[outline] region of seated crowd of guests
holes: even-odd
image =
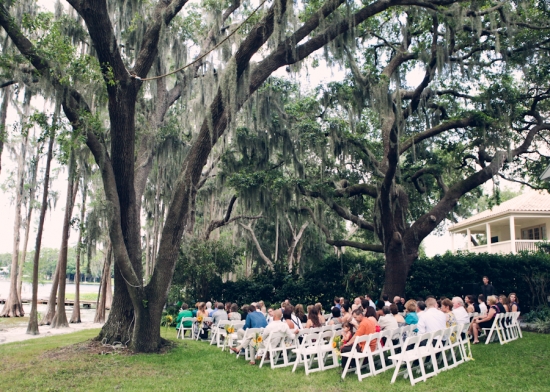
[[[507,296],[490,296],[486,299],[483,294],[476,297],[468,294],[464,300],[460,297],[436,299],[430,296],[423,300],[406,299],[396,296],[391,303],[385,294],[375,304],[369,296],[354,298],[353,303],[343,298],[335,298],[327,321],[321,304],[309,305],[305,310],[302,304],[292,305],[289,300],[282,302],[279,307],[266,308],[263,301],[244,306],[239,310],[237,303],[215,303],[213,308],[211,302],[201,302],[196,304],[194,310],[189,310],[188,304],[183,304],[176,320],[178,329],[184,317],[212,317],[212,322],[202,325],[203,330],[198,332],[201,338],[207,338],[207,329],[223,320],[245,320],[244,326],[236,332],[240,341],[248,328],[264,328],[263,335],[264,340],[270,332],[279,331],[291,336],[304,328],[315,328],[327,325],[341,324],[343,333],[341,352],[351,351],[355,337],[410,325],[417,325],[415,331],[421,334],[447,328],[459,324],[471,323],[469,332],[474,344],[479,343],[478,337],[481,329],[490,327],[496,314],[519,311],[519,301],[515,292]],[[231,350],[238,352],[250,345],[250,338]],[[182,325],[187,328],[191,327],[192,321],[187,321]],[[480,315],[470,320],[471,313],[477,313]]]

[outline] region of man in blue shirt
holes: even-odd
[[[268,325],[265,317],[261,312],[256,312],[256,308],[254,305],[250,305],[247,310],[248,313],[243,327],[237,331],[238,338],[239,340],[243,339],[246,329],[251,328],[264,328]]]
[[[243,326],[243,330],[250,328],[264,328],[268,325],[265,316],[260,312],[256,312],[256,308],[253,304],[248,307],[248,314],[245,321],[245,325]]]

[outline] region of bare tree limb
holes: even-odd
[[[307,211],[310,215],[315,224],[322,230],[325,236],[326,243],[332,246],[340,247],[347,246],[362,250],[383,253],[383,249],[382,245],[372,244],[367,244],[354,241],[346,240],[335,240],[331,239],[330,235],[330,231],[319,221],[315,217],[314,212],[308,207],[302,207],[302,210]]]
[[[249,225],[245,225],[239,221],[239,225],[249,232],[259,254],[262,259],[271,270],[273,270],[274,266],[273,262],[266,256],[261,248],[261,247],[250,224]]]
[[[300,191],[303,195],[311,197],[320,199],[330,208],[343,218],[352,222],[359,226],[360,228],[365,229],[370,231],[374,231],[374,225],[353,214],[321,193],[307,190],[299,184],[298,187]]]

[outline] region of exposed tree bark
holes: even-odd
[[[9,101],[11,98],[11,87],[7,87],[3,89],[2,99],[2,103],[0,105],[0,174],[2,169],[1,162],[2,155],[4,144],[4,142],[7,137],[7,133],[5,128],[7,115],[8,105]]]
[[[39,334],[37,304],[38,297],[39,267],[39,261],[41,249],[41,244],[44,222],[48,204],[47,202],[48,198],[51,161],[53,156],[53,149],[55,138],[55,132],[51,130],[47,155],[43,186],[43,194],[39,220],[35,245],[35,251],[33,263],[32,297],[31,310],[26,334],[36,335]],[[56,113],[54,117],[54,125],[59,115],[60,108],[57,104]]]
[[[75,300],[73,310],[69,323],[81,323],[80,308],[80,264],[82,249],[82,234],[84,223],[86,208],[87,186],[83,181],[82,190],[82,201],[80,218],[79,233],[77,242],[76,255],[75,287]]]
[[[28,133],[26,133],[21,143],[21,149],[18,155],[18,164],[16,182],[16,189],[15,212],[12,255],[12,262],[10,272],[10,292],[0,315],[0,317],[20,317],[24,316],[24,312],[17,285],[19,268],[18,269],[19,261],[20,233],[21,225],[21,208],[23,199],[25,176],[26,154],[28,146]],[[24,113],[21,120],[23,124],[25,123],[30,105],[30,101],[31,97],[30,90],[25,90],[24,109]]]
[[[21,261],[19,265],[17,288],[19,297],[22,299],[22,278],[24,265],[26,261],[27,247],[30,234],[31,222],[37,184],[37,174],[40,157],[40,152],[42,148],[41,144],[36,145],[37,151],[31,165],[32,165],[30,187],[29,191],[25,229],[25,235],[23,245]]]
[[[272,261],[265,254],[262,249],[260,244],[256,237],[253,229],[251,226],[251,224],[245,225],[239,221],[239,225],[249,232],[252,238],[254,244],[259,254],[262,259],[271,270],[275,269],[274,268],[274,265]]]
[[[50,325],[55,315],[57,302],[57,294],[59,283],[59,274],[60,264],[58,260],[55,271],[52,277],[52,285],[48,301],[48,305],[46,313],[42,318],[39,325]]]
[[[105,314],[107,302],[107,294],[110,289],[110,285],[108,283],[111,279],[110,268],[111,270],[112,250],[112,245],[109,243],[105,257],[104,266],[101,279],[101,287],[97,305],[94,319],[94,323],[105,323]]]
[[[203,235],[203,240],[207,241],[210,237],[211,233],[215,230],[219,228],[241,219],[245,219],[252,220],[261,218],[261,215],[257,216],[243,216],[241,215],[231,218],[231,214],[235,203],[237,199],[237,196],[233,195],[229,203],[228,208],[225,215],[223,219],[217,220],[211,220]]]
[[[58,263],[59,267],[59,280],[57,298],[57,306],[55,314],[51,322],[52,328],[64,328],[69,326],[66,314],[65,303],[66,276],[68,249],[68,243],[70,232],[70,223],[78,186],[78,180],[76,177],[76,161],[74,149],[72,149],[70,154],[69,163],[69,175],[67,189],[67,199],[66,201],[61,243]]]
[[[292,240],[287,252],[287,256],[288,268],[289,272],[292,272],[293,268],[294,258],[294,251],[302,236],[309,223],[305,222],[301,227],[297,234],[290,220],[287,215],[287,222],[290,228],[292,235]]]

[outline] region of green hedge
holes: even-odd
[[[470,284],[481,285],[482,276],[488,275],[498,294],[517,293],[523,313],[533,307],[547,303],[547,293],[550,293],[550,255],[543,253],[524,253],[516,255],[500,255],[459,253],[455,255],[449,253],[432,258],[421,258],[414,263],[407,280],[405,298],[425,297],[430,294],[437,297],[470,294],[465,289]],[[333,296],[343,296],[350,299],[368,293],[375,298],[382,294],[384,275],[384,261],[380,258],[373,259],[366,256],[345,253],[341,258],[334,256],[327,257],[301,276],[286,272],[284,266],[278,266],[275,271],[268,271],[249,278],[223,283],[218,279],[210,284],[211,299],[235,302],[239,304],[250,303],[262,299],[268,304],[280,302],[288,298],[293,303],[310,304],[320,302],[326,307],[332,305]],[[186,298],[191,304],[196,299]]]

